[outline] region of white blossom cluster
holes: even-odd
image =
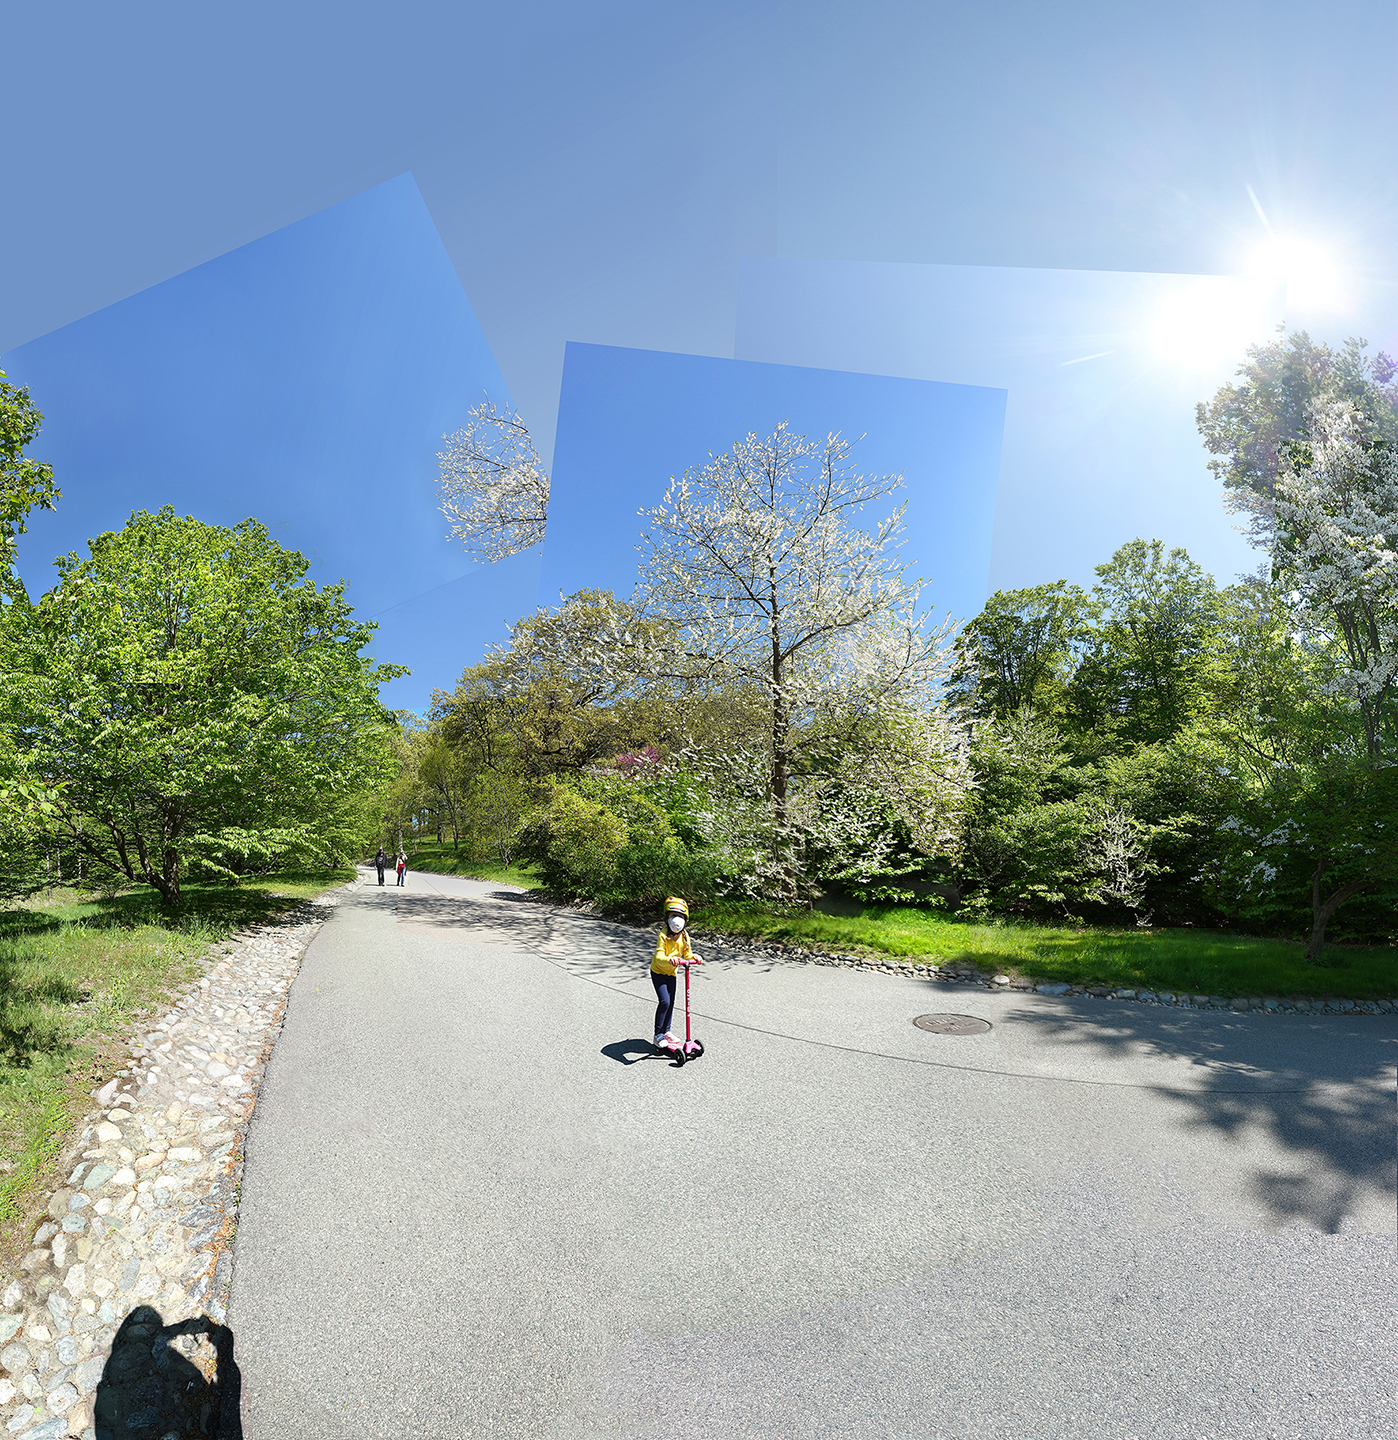
[[[488,399],[470,411],[467,424],[445,438],[447,448],[438,454],[440,511],[451,521],[448,537],[460,540],[468,554],[479,561],[494,562],[542,542],[547,519],[550,483],[522,417],[516,411],[502,412]]]
[[[1317,409],[1306,463],[1293,463],[1278,481],[1276,511],[1279,536],[1277,568],[1292,605],[1293,621],[1299,633],[1342,648],[1346,663],[1330,682],[1332,692],[1354,701],[1364,713],[1371,752],[1378,742],[1376,707],[1398,684],[1398,454],[1372,439],[1368,422],[1356,408],[1337,401]]]

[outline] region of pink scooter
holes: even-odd
[[[696,956],[688,961],[676,958],[674,962],[677,967],[683,966],[685,975],[685,1006],[686,1036],[682,1045],[660,1047],[662,1052],[673,1056],[677,1065],[682,1066],[689,1061],[699,1058],[705,1053],[702,1041],[692,1035],[690,1007],[690,970],[693,963],[700,963],[700,957]]]

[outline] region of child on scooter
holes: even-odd
[[[680,1042],[670,1031],[677,990],[676,964],[702,963],[702,958],[691,950],[688,928],[688,905],[682,897],[667,897],[665,904],[666,922],[659,935],[651,966],[651,977],[657,996],[654,1045],[657,1050],[668,1051],[676,1049]]]

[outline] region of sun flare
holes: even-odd
[[[1334,259],[1323,246],[1313,241],[1292,238],[1272,237],[1257,247],[1249,259],[1248,272],[1253,275],[1278,277],[1285,281],[1288,310],[1332,309],[1341,297],[1341,271]]]

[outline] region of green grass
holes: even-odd
[[[1331,996],[1357,999],[1398,996],[1398,946],[1332,947],[1326,950],[1327,966],[1308,964],[1301,944],[1206,930],[1071,928],[1018,923],[972,924],[909,907],[869,907],[853,917],[814,912],[778,915],[757,907],[717,904],[695,917],[697,927],[839,952],[971,963],[1041,980],[1232,996]]]
[[[503,866],[487,859],[473,858],[467,849],[454,850],[450,844],[439,844],[435,842],[419,842],[414,850],[408,854],[409,881],[413,870],[429,873],[447,874],[514,885],[526,889],[539,888],[540,879],[527,864]]]
[[[240,886],[189,885],[177,910],[163,911],[155,894],[141,890],[105,898],[63,892],[0,911],[0,1260],[13,1257],[22,1238],[21,1222],[75,1125],[90,1108],[89,1090],[122,1065],[122,1039],[139,1016],[158,1007],[199,972],[198,959],[208,945],[351,877],[352,871],[284,873]]]

